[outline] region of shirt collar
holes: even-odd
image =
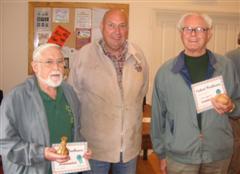
[[[141,59],[138,58],[141,57],[136,49],[130,44],[129,43],[127,39],[124,47],[126,49],[125,60],[129,59],[131,57],[135,59],[138,64],[141,64]],[[102,42],[104,42],[103,39],[98,39],[100,40],[96,41],[97,46],[98,46],[103,53],[104,54],[106,55],[105,51],[102,45]]]
[[[103,39],[100,39],[99,42],[98,42],[105,55],[109,57],[116,57],[116,56],[112,54],[112,53],[107,50],[105,42]],[[121,58],[121,57],[125,58],[126,56],[127,51],[128,53],[128,45],[127,41],[126,41],[121,49],[122,49],[120,55],[116,58]]]

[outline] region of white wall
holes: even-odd
[[[17,84],[21,82],[27,77],[28,45],[28,4],[27,0],[0,0],[0,31],[1,35],[0,50],[0,87],[6,92],[8,91]],[[114,0],[108,1],[89,1],[86,2],[130,3],[130,26],[129,39],[139,45],[143,50],[149,62],[154,55],[152,50],[153,44],[159,44],[157,43],[152,43],[153,35],[152,25],[154,14],[156,10],[171,10],[194,11],[215,12],[230,14],[233,13],[240,15],[240,0],[233,1],[213,0],[193,0],[189,1],[185,0],[159,0],[151,1],[143,0],[133,1],[135,0],[119,1]],[[85,2],[87,1],[76,0],[73,2]],[[148,97],[148,102],[151,95],[149,92]],[[61,2],[65,0],[57,0]]]
[[[3,64],[2,66],[3,62],[2,63],[3,59],[3,38],[2,40],[3,34],[3,28],[2,30],[3,26],[2,28],[3,24],[3,3],[0,2],[0,89],[2,89],[3,85]]]
[[[17,84],[23,81],[27,76],[27,64],[28,58],[27,60],[28,32],[28,23],[27,2],[20,1],[16,0],[1,0],[1,23],[0,27],[1,35],[1,45],[0,62],[3,64],[0,64],[0,74],[1,72],[0,79],[0,88],[4,90],[4,92],[9,90]]]

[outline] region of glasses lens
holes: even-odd
[[[194,28],[190,27],[183,27],[182,30],[185,34],[191,34],[193,32],[198,33],[202,33],[208,30],[208,28],[198,27]]]
[[[48,67],[51,67],[56,64],[59,66],[63,67],[65,63],[65,61],[63,60],[55,60],[57,61],[52,60],[48,60],[46,61],[38,61],[38,62],[43,64]]]

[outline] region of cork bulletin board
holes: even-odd
[[[94,3],[72,2],[28,2],[29,18],[29,22],[28,27],[29,31],[28,42],[28,75],[33,73],[31,65],[32,57],[33,50],[38,46],[44,43],[48,42],[49,38],[55,34],[64,33],[67,39],[61,42],[64,44],[63,48],[66,66],[66,71],[69,71],[69,61],[73,52],[86,44],[95,40],[101,37],[101,33],[99,27],[102,17],[107,10],[115,8],[123,9],[129,15],[129,4],[107,3]]]

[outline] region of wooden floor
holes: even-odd
[[[137,167],[137,174],[161,174],[161,173],[159,169],[160,168],[159,163],[158,157],[153,153],[152,153],[148,155],[148,159],[147,160],[143,160],[141,156],[139,156]]]

